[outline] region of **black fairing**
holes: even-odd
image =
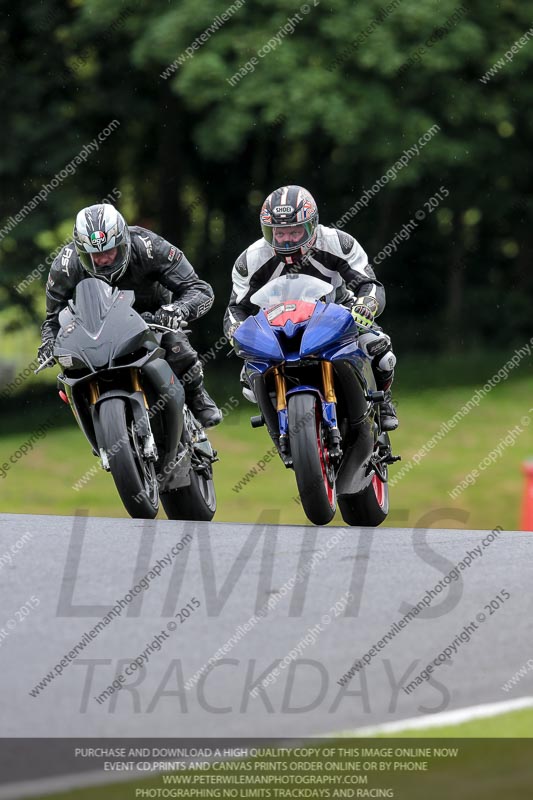
[[[114,288],[99,279],[90,278],[78,283],[74,300],[61,312],[60,321],[62,327],[58,335],[54,352],[65,372],[58,378],[64,388],[77,421],[95,452],[99,451],[102,439],[99,422],[99,406],[107,397],[120,396],[130,405],[131,418],[136,422],[140,435],[144,432],[149,417],[159,454],[158,468],[165,468],[175,457],[183,429],[184,390],[181,384],[164,358],[165,351],[160,347],[156,336],[132,307],[135,293]],[[142,394],[131,389],[131,367],[140,371],[149,409],[146,414]],[[100,393],[98,402],[93,405],[87,401],[88,386],[97,377]],[[162,397],[165,403],[155,406]]]
[[[79,368],[83,365],[93,370],[111,367],[117,359],[135,351],[144,345],[147,340],[156,344],[155,336],[147,327],[144,321],[133,309],[134,292],[113,288],[99,279],[88,278],[77,284],[74,301],[69,302],[70,315],[61,319],[63,326],[58,335],[56,342],[56,352],[59,357],[71,355]]]
[[[374,379],[368,364],[367,373],[360,372],[347,361],[335,361],[334,365],[337,391],[340,400],[339,409],[347,424],[347,429],[344,434],[344,452],[342,462],[336,478],[337,496],[350,495],[364,488],[372,479],[366,466],[374,449],[375,439],[375,425],[366,396],[366,387],[375,388]]]

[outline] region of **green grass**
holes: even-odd
[[[517,529],[523,489],[522,462],[533,455],[533,388],[533,378],[523,376],[498,385],[391,490],[391,509],[387,524],[402,526],[491,529],[499,524],[505,529]],[[82,508],[97,516],[126,517],[110,475],[101,471],[80,491],[74,491],[71,486],[98,462],[92,455],[84,438],[76,427],[68,409],[58,401],[55,407],[58,421],[66,426],[52,431],[36,443],[32,452],[12,466],[6,477],[0,480],[0,511],[18,513],[71,514]],[[275,457],[237,493],[234,487],[273,446],[265,428],[251,429],[248,418],[257,408],[243,401],[239,409],[228,416],[222,425],[212,431],[210,436],[221,457],[215,468],[218,508],[215,521],[253,522],[259,519],[284,524],[308,524],[302,509],[297,502],[294,475]],[[410,392],[398,390],[400,427],[392,436],[394,451],[402,455],[403,461],[391,468],[391,478],[472,395],[478,385]],[[492,465],[480,474],[479,480],[453,501],[448,494],[517,424],[524,430]],[[29,405],[32,413],[31,422],[27,410],[13,422],[13,432],[0,438],[0,465],[30,436],[38,423],[38,409]],[[213,393],[221,405],[229,395],[215,386]],[[529,428],[520,422],[524,414],[531,416],[532,424]],[[451,517],[459,508],[465,520]],[[333,524],[343,525],[341,517],[337,514]],[[238,397],[238,387],[231,387],[231,393]],[[29,427],[25,433],[22,426],[27,418]]]

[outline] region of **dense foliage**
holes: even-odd
[[[389,293],[384,324],[394,335],[397,350],[488,346],[504,331],[505,341],[528,339],[533,334],[529,304],[533,282],[529,269],[533,214],[528,145],[533,135],[533,42],[527,34],[532,18],[533,0],[463,0],[310,0],[308,5],[279,0],[203,0],[110,3],[106,0],[44,0],[38,4],[2,3],[0,72],[3,86],[0,217],[0,309],[20,307],[8,324],[37,324],[42,310],[46,256],[68,237],[77,208],[113,194],[130,222],[150,226],[184,248],[197,270],[215,285],[217,304],[200,329],[204,343],[220,333],[220,320],[229,294],[231,266],[238,253],[259,236],[258,211],[265,193],[286,182],[302,183],[316,195],[324,224],[335,223],[365,196],[343,226],[364,245]],[[120,123],[79,166],[75,157],[115,119]],[[431,130],[437,132],[400,168],[396,162]],[[14,288],[35,269],[38,276],[21,293]],[[28,210],[28,203],[41,192],[46,196]],[[408,235],[399,233],[414,219]],[[57,186],[42,191],[55,177]]]

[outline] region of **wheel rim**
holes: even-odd
[[[323,440],[322,429],[322,422],[318,412],[318,407],[317,405],[316,426],[317,443],[320,463],[324,485],[330,507],[333,508],[335,503],[335,494],[334,479],[332,473],[332,467],[329,460],[329,455]]]
[[[372,483],[377,501],[381,509],[383,509],[385,500],[385,489],[384,484],[375,473],[372,478]]]

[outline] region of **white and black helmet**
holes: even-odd
[[[288,263],[292,263],[304,256],[312,249],[315,243],[319,216],[316,202],[307,189],[297,185],[287,185],[274,190],[265,200],[260,213],[260,223],[263,236],[267,243],[271,245],[278,256]],[[285,236],[283,231],[290,231],[292,236]]]
[[[104,203],[90,206],[79,211],[76,218],[73,233],[74,244],[83,268],[92,276],[103,279],[109,283],[114,283],[123,275],[129,263],[131,250],[131,238],[129,229],[122,215],[110,204]],[[116,250],[112,263],[106,264],[96,264],[93,259],[93,254],[102,253]]]

